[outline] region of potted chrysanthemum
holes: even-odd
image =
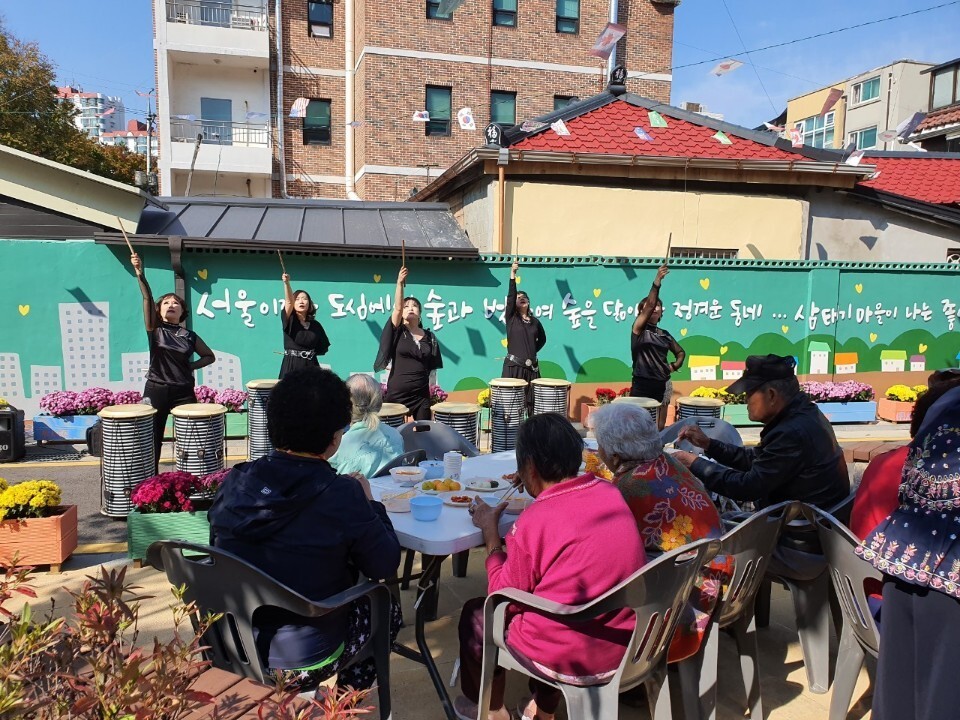
[[[141,401],[140,393],[136,391],[122,391],[116,394],[106,388],[94,387],[77,392],[65,390],[48,393],[41,398],[40,405],[43,413],[33,418],[33,437],[38,442],[85,442],[87,438],[87,430],[99,422],[97,415],[103,408],[112,405],[137,403]]]
[[[801,390],[813,400],[831,423],[868,422],[875,422],[877,415],[877,404],[874,400],[874,390],[869,384],[852,380],[841,382],[801,382]]]
[[[884,397],[878,399],[877,416],[888,421],[898,423],[911,421],[916,400],[928,390],[926,385],[909,386],[902,384],[895,384],[886,390]]]
[[[203,544],[209,543],[209,528],[206,509],[213,494],[227,472],[222,471],[200,478],[187,472],[176,471],[159,474],[146,479],[131,492],[130,501],[134,508],[127,517],[128,543],[128,556],[137,561],[142,561],[150,544],[158,540],[174,539]]]
[[[0,477],[0,562],[9,567],[15,555],[20,565],[49,565],[52,571],[58,572],[61,563],[67,559],[77,547],[78,519],[76,505],[61,505],[61,489],[55,482],[43,479],[30,480],[10,485]]]

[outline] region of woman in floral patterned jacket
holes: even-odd
[[[613,479],[634,515],[648,556],[655,556],[703,538],[719,538],[723,532],[719,513],[702,483],[688,469],[665,454],[655,423],[648,411],[635,405],[614,403],[604,406],[591,415],[600,458],[613,471]],[[685,615],[678,626],[668,655],[669,662],[679,661],[697,652],[723,585],[731,576],[732,562],[725,556],[718,556],[704,571],[693,590]]]
[[[898,507],[866,537],[856,552],[884,574],[882,613],[880,620],[880,650],[872,713],[874,720],[908,719],[929,720],[957,716],[955,687],[960,655],[960,475],[960,385],[935,387],[931,384],[930,399],[942,392],[929,408],[909,447],[901,478]]]

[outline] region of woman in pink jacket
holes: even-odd
[[[482,530],[487,552],[488,593],[505,588],[517,588],[555,602],[576,605],[593,600],[635,573],[647,561],[632,513],[617,487],[588,473],[578,477],[584,443],[570,422],[556,413],[533,416],[521,425],[516,442],[518,478],[535,502],[523,512],[511,530],[504,550],[497,525],[506,504],[494,508],[482,502],[470,507],[474,524]],[[542,673],[571,684],[595,684],[614,674],[621,661],[635,624],[633,611],[625,610],[571,628],[529,611],[518,611],[509,622],[508,644],[516,658]],[[475,598],[465,603],[459,625],[462,694],[454,703],[459,718],[476,718],[480,687],[483,634],[483,598]],[[532,699],[521,705],[522,715],[529,719],[552,720],[562,696],[558,689],[531,679]],[[499,668],[493,679],[490,720],[508,720],[510,715],[503,705],[505,672]]]

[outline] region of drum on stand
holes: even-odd
[[[252,380],[246,384],[249,394],[247,420],[248,424],[247,442],[248,460],[255,460],[270,453],[274,449],[270,440],[268,430],[267,409],[270,393],[279,380],[275,379],[265,379],[263,380]]]
[[[492,430],[491,447],[492,453],[515,449],[517,431],[525,413],[525,400],[527,381],[514,378],[497,378],[490,381],[491,399],[490,397]]]
[[[548,413],[558,413],[565,417],[569,415],[569,400],[571,385],[569,381],[559,379],[540,378],[532,380],[533,404],[533,415]]]
[[[681,397],[677,399],[677,412],[676,417],[678,420],[692,417],[709,417],[720,418],[723,404],[721,400],[714,398],[686,397]]]
[[[398,403],[388,403],[384,402],[378,414],[380,418],[381,422],[394,428],[398,428],[404,424],[409,413],[409,409],[405,405]]]
[[[101,514],[113,517],[126,517],[133,508],[130,502],[130,494],[137,485],[155,474],[154,438],[154,418],[157,410],[148,404],[126,404],[105,407],[99,413],[102,431],[101,476]]]
[[[450,402],[445,401],[432,406],[434,421],[444,424],[455,430],[463,437],[474,446],[478,446],[478,434],[480,409],[478,404]]]
[[[651,398],[623,396],[614,399],[612,403],[623,403],[635,405],[647,409],[654,421],[656,422],[658,418],[658,413],[661,406],[661,402]]]
[[[226,409],[223,405],[212,403],[193,403],[179,406],[172,409],[174,436],[174,453],[177,470],[201,476],[223,469],[225,465],[225,417]]]

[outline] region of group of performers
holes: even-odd
[[[193,371],[214,363],[214,354],[196,333],[181,327],[188,314],[184,299],[170,292],[155,302],[138,254],[130,256],[143,296],[145,325],[149,338],[150,362],[143,398],[155,408],[155,443],[157,459],[167,418],[172,407],[195,401]],[[430,376],[444,364],[436,335],[422,325],[422,304],[417,297],[404,295],[409,269],[402,266],[398,275],[391,314],[382,332],[373,371],[390,368],[384,400],[405,405],[415,420],[431,419]],[[672,395],[671,375],[683,365],[685,353],[671,334],[658,326],[664,310],[658,294],[669,270],[666,265],[660,267],[646,297],[638,303],[631,334],[632,382],[630,396],[656,399],[662,403],[659,424],[662,429],[666,414],[664,410]],[[540,376],[538,354],[546,344],[546,332],[541,322],[533,315],[528,294],[517,289],[518,262],[512,263],[505,309],[507,353],[503,360],[502,377],[523,379],[529,383]],[[331,345],[321,323],[315,318],[316,308],[307,290],[293,290],[285,267],[282,275],[285,303],[281,314],[284,349],[279,378],[295,370],[320,363],[318,357],[326,353]]]

